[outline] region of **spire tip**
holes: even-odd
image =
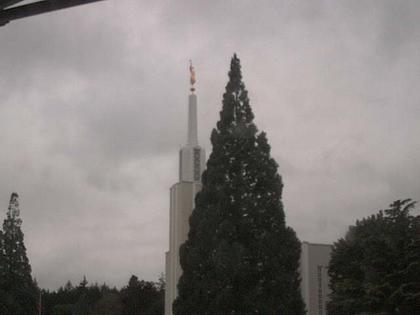
[[[190,72],[190,82],[191,86],[190,90],[193,94],[195,90],[194,84],[196,83],[196,79],[195,70],[192,64],[192,60],[190,58],[189,62],[190,64],[189,68]]]

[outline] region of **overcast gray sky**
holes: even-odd
[[[209,135],[217,120],[231,56],[235,51],[241,59],[244,78],[259,129],[266,131],[285,184],[283,197],[288,224],[295,228],[301,240],[316,242],[334,242],[355,220],[384,208],[395,199],[410,197],[420,201],[420,1],[221,1],[162,1],[108,0],[98,3],[13,22],[0,29],[0,215],[4,217],[11,192],[19,192],[25,240],[34,275],[41,286],[54,289],[70,280],[77,284],[85,274],[89,280],[121,286],[126,284],[131,274],[154,281],[164,269],[164,253],[168,247],[169,187],[177,181],[178,149],[186,140],[188,80],[188,59],[194,60],[198,81],[200,143],[210,152]]]

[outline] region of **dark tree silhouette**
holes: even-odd
[[[389,209],[356,222],[355,226],[351,226],[345,237],[334,244],[329,268],[331,293],[331,300],[328,306],[328,313],[332,315],[340,315],[344,314],[353,315],[365,313],[386,314],[418,314],[420,302],[420,216],[411,215],[410,211],[414,209],[415,203],[409,199],[405,200],[398,200],[391,204]]]
[[[31,267],[26,253],[26,249],[24,243],[24,236],[21,227],[22,221],[20,217],[19,202],[17,193],[12,193],[6,217],[3,224],[3,232],[0,241],[0,291],[4,291],[0,300],[2,304],[0,308],[6,310],[5,314],[14,315],[31,315],[37,313],[38,290],[31,276]]]
[[[211,133],[212,152],[207,163],[207,168],[202,177],[203,186],[196,198],[196,206],[190,218],[190,229],[187,241],[180,248],[180,260],[183,272],[178,285],[179,295],[174,304],[174,310],[176,315],[195,314],[268,314],[297,315],[304,314],[304,306],[299,289],[298,263],[300,255],[300,243],[292,229],[285,224],[285,216],[281,199],[283,185],[276,162],[270,157],[270,148],[265,133],[259,133],[253,121],[254,117],[249,102],[248,94],[242,81],[241,67],[239,60],[235,54],[232,59],[226,91],[223,96],[223,107],[216,127]]]
[[[121,296],[123,307],[122,315],[142,314],[147,315],[163,315],[163,291],[158,287],[156,283],[141,280],[140,282],[137,277],[133,275],[130,279],[128,286],[121,290]]]

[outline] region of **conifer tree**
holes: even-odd
[[[7,310],[7,296],[8,294],[5,289],[6,266],[6,259],[4,251],[3,233],[1,229],[0,231],[0,314],[5,314]]]
[[[0,291],[6,292],[5,301],[6,301],[4,306],[7,310],[7,314],[14,315],[29,315],[36,314],[37,310],[37,288],[31,276],[31,268],[26,253],[26,249],[24,243],[24,236],[21,227],[21,223],[18,196],[16,193],[12,193],[6,217],[3,224],[3,230],[1,252],[0,270],[1,274],[0,285]]]
[[[157,315],[163,313],[163,303],[162,297],[163,297],[161,289],[159,287],[158,283],[149,282],[149,281],[139,280],[136,276],[132,275],[129,280],[128,286],[124,287],[121,291],[121,295],[123,308],[121,314],[124,315],[140,314],[151,315]]]
[[[89,295],[88,280],[87,282],[86,276],[83,276],[83,278],[79,285],[76,289],[78,295],[78,299],[74,306],[73,310],[73,314],[76,315],[89,315],[91,310]]]
[[[178,284],[179,295],[174,304],[174,310],[176,315],[223,314],[268,314],[297,315],[304,314],[304,306],[299,289],[298,263],[300,255],[300,243],[292,229],[285,224],[285,216],[281,200],[283,184],[280,176],[277,171],[278,166],[270,154],[270,147],[264,132],[259,132],[253,121],[254,117],[249,102],[248,94],[242,81],[240,62],[235,53],[232,59],[226,91],[223,96],[223,105],[217,125],[211,134],[212,152],[207,163],[207,168],[202,177],[203,188],[196,196],[196,205],[190,218],[190,229],[187,241],[180,248],[180,261],[183,272]]]

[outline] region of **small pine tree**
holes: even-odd
[[[73,310],[72,314],[77,315],[89,315],[90,313],[90,308],[88,294],[88,282],[85,276],[83,276],[83,278],[79,285],[77,286],[76,290],[78,297],[78,299],[74,306],[73,305]]]
[[[158,284],[151,282],[142,280],[140,281],[136,276],[132,275],[129,280],[128,286],[124,287],[121,291],[121,296],[123,308],[122,309],[122,315],[142,314],[149,315],[154,315],[163,314],[163,293],[160,289]]]
[[[7,314],[14,315],[29,315],[37,313],[37,304],[38,290],[31,276],[31,267],[28,260],[24,243],[24,236],[21,227],[22,221],[20,217],[19,202],[17,193],[12,193],[6,217],[3,224],[3,233],[1,251],[3,257],[0,257],[0,270],[1,274],[0,285],[0,290],[6,291],[6,304]]]
[[[254,116],[249,103],[248,94],[243,83],[239,58],[235,54],[231,61],[229,80],[223,98],[223,107],[220,113],[220,119],[211,135],[213,150],[207,163],[207,168],[202,177],[203,187],[196,197],[196,206],[190,218],[190,229],[187,241],[180,248],[180,261],[183,272],[178,284],[179,295],[174,304],[174,310],[176,315],[197,314],[268,314],[297,315],[304,314],[304,307],[299,288],[298,262],[300,255],[300,243],[292,229],[286,226],[281,197],[283,185],[277,170],[277,165],[270,155],[270,148],[265,133],[259,133],[253,121]]]
[[[128,286],[122,289],[121,293],[123,305],[122,315],[136,314],[140,313],[141,309],[141,302],[139,298],[140,294],[140,282],[136,276],[132,275],[129,280]]]

